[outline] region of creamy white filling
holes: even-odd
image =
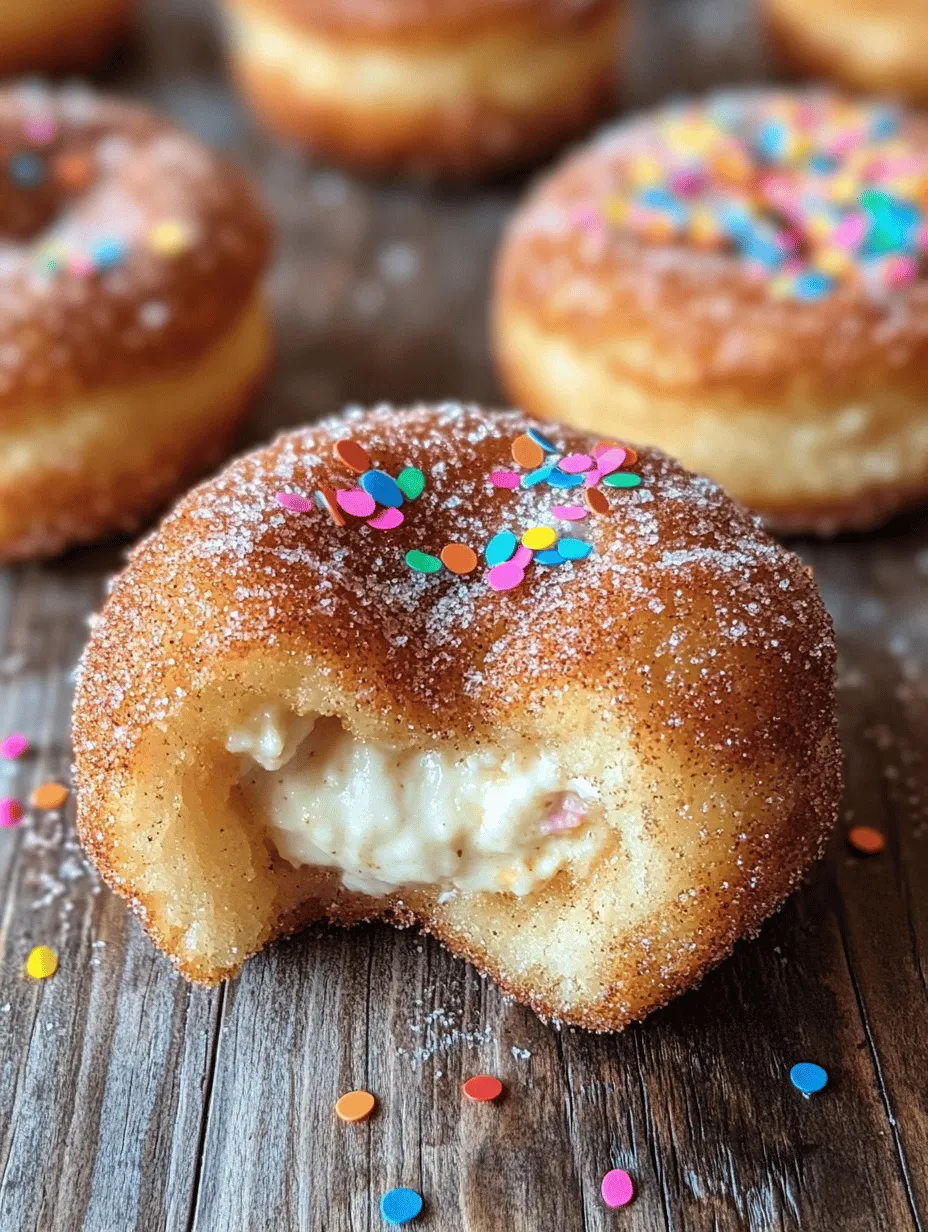
[[[439,750],[398,751],[383,743],[356,741],[335,718],[300,717],[269,704],[257,710],[243,726],[229,733],[225,748],[243,757],[240,787],[254,816],[263,821],[279,854],[294,866],[309,865],[339,868],[346,888],[378,896],[405,886],[439,886],[446,890],[505,891],[521,896],[531,893],[567,864],[580,874],[602,847],[606,836],[598,790],[587,780],[571,775],[557,751],[528,748],[503,753],[489,750],[461,756]]]

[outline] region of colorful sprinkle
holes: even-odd
[[[169,258],[179,256],[191,246],[191,234],[189,229],[183,222],[176,220],[163,220],[153,226],[148,235],[148,242],[150,247],[156,254]]]
[[[581,454],[571,454],[562,458],[558,464],[559,469],[568,474],[576,474],[584,472],[590,469],[593,465],[593,460],[589,455]]]
[[[54,178],[63,187],[71,191],[81,191],[89,185],[93,177],[93,168],[89,159],[81,154],[64,154],[54,162],[53,169]]]
[[[69,792],[68,788],[62,784],[54,782],[48,782],[36,787],[30,795],[30,803],[32,807],[42,810],[54,810],[60,808],[68,798]]]
[[[421,495],[425,487],[425,476],[420,469],[413,467],[407,467],[402,470],[397,477],[396,482],[404,496],[410,500],[415,500]]]
[[[346,437],[334,443],[333,452],[335,458],[353,472],[357,474],[363,474],[371,468],[370,458],[365,450],[360,444]]]
[[[375,499],[366,491],[359,488],[347,490],[341,489],[336,491],[336,499],[341,509],[353,516],[363,518],[368,518],[375,512],[376,506]]]
[[[790,1071],[790,1079],[794,1086],[803,1093],[806,1097],[823,1089],[827,1083],[828,1077],[826,1070],[817,1064],[804,1062],[795,1064]]]
[[[613,1169],[606,1173],[601,1182],[601,1192],[603,1200],[609,1208],[618,1208],[628,1205],[634,1197],[634,1188],[632,1179],[627,1171],[620,1169]]]
[[[517,548],[512,558],[512,562],[518,567],[524,569],[531,563],[533,556],[533,550],[523,545]]]
[[[404,515],[400,509],[393,507],[385,509],[377,516],[367,521],[367,525],[378,530],[388,530],[396,528],[404,522]]]
[[[35,980],[44,980],[54,975],[58,968],[58,959],[56,953],[49,947],[42,944],[33,948],[29,953],[26,964],[26,973]]]
[[[297,513],[304,513],[312,510],[312,501],[299,494],[282,491],[277,493],[276,498],[279,504],[289,511]]]
[[[30,189],[38,187],[44,180],[46,176],[46,167],[43,159],[32,153],[25,152],[14,155],[8,162],[8,172],[11,180],[20,187]]]
[[[555,566],[565,564],[566,560],[555,548],[539,552],[534,558],[538,563],[547,566]]]
[[[385,473],[375,470],[368,470],[361,476],[359,481],[361,488],[380,504],[389,507],[400,507],[403,503],[404,497],[402,492],[393,478]]]
[[[610,507],[608,499],[603,492],[596,488],[588,488],[584,493],[584,497],[585,503],[590,511],[600,516],[604,516],[610,514]]]
[[[503,564],[511,559],[518,546],[518,541],[515,535],[508,531],[504,531],[496,534],[488,543],[484,553],[487,563],[492,566]]]
[[[587,518],[587,509],[578,505],[571,505],[569,506],[559,505],[554,507],[553,512],[554,516],[561,520],[568,521],[577,521]]]
[[[100,269],[109,269],[121,264],[127,254],[127,248],[124,242],[115,238],[103,238],[93,243],[90,247],[90,256],[95,266]]]
[[[487,580],[492,589],[499,592],[511,590],[523,581],[525,574],[524,568],[517,564],[514,560],[497,565],[490,569],[487,575]]]
[[[26,119],[23,126],[24,133],[28,140],[37,145],[45,145],[53,140],[58,130],[55,120],[50,116],[33,115]]]
[[[561,556],[568,560],[583,560],[592,553],[592,545],[586,541],[570,537],[559,539],[557,546],[557,550]]]
[[[602,476],[608,475],[622,467],[626,457],[626,449],[619,448],[607,448],[596,454],[596,467]]]
[[[355,1090],[342,1095],[335,1104],[335,1111],[339,1119],[345,1122],[358,1122],[366,1120],[374,1109],[376,1101],[372,1094],[364,1090]]]
[[[449,543],[441,550],[440,557],[442,563],[452,572],[456,574],[469,574],[476,568],[478,561],[476,553],[467,545],[460,543]]]
[[[380,1201],[380,1209],[383,1219],[388,1223],[394,1225],[401,1225],[410,1222],[420,1214],[423,1208],[423,1201],[421,1197],[416,1191],[406,1188],[396,1188],[383,1195]]]
[[[553,453],[557,452],[557,447],[551,441],[535,428],[528,428],[527,435],[542,448],[545,453]]]
[[[441,570],[442,564],[440,559],[432,555],[413,549],[406,553],[405,560],[408,566],[416,572],[426,574],[432,574]]]
[[[484,1102],[495,1101],[502,1094],[503,1088],[501,1081],[496,1077],[489,1075],[479,1075],[469,1079],[464,1083],[462,1088],[465,1095],[475,1102]]]
[[[555,469],[554,466],[548,465],[527,473],[521,477],[521,487],[527,489],[533,487],[541,483],[549,480]]]
[[[871,855],[879,854],[886,849],[886,839],[882,832],[869,826],[855,826],[849,830],[847,837],[850,845],[860,854]]]
[[[557,489],[571,489],[582,486],[584,479],[583,475],[579,473],[575,474],[569,474],[554,468],[548,478],[549,485]]]
[[[519,487],[522,477],[518,472],[508,471],[495,471],[490,476],[491,483],[494,487],[504,489],[514,489]]]
[[[609,487],[623,489],[629,489],[639,486],[642,481],[640,476],[631,472],[618,472],[606,476],[603,482]]]
[[[0,802],[0,827],[7,828],[12,828],[19,824],[23,815],[23,806],[18,799],[11,797],[1,797]]]
[[[519,436],[512,442],[511,453],[515,463],[528,471],[542,466],[545,456],[545,450],[533,437],[526,433]]]
[[[557,542],[557,534],[552,528],[545,526],[536,526],[528,530],[522,535],[521,542],[523,546],[533,551],[546,549],[551,547]]]
[[[0,742],[0,757],[10,760],[18,759],[29,750],[29,742],[25,734],[17,732],[9,735]]]
[[[337,526],[342,527],[346,525],[345,519],[338,506],[335,493],[331,488],[325,487],[315,491],[315,498],[320,507],[327,512]]]

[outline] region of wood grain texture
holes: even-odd
[[[595,1038],[542,1024],[428,939],[383,928],[306,933],[252,960],[236,984],[213,992],[187,987],[154,952],[118,901],[100,887],[75,850],[70,808],[0,835],[0,1232],[366,1232],[383,1226],[376,1204],[390,1186],[419,1187],[427,1202],[418,1226],[443,1232],[860,1232],[921,1230],[928,1222],[928,1004],[928,768],[928,519],[902,519],[878,535],[801,548],[814,565],[840,634],[842,721],[849,768],[846,818],[884,829],[889,850],[873,860],[856,857],[836,834],[827,858],[756,941],[745,944],[698,989],[619,1038]],[[215,22],[206,0],[148,0],[136,41],[104,79],[165,109],[241,161],[258,177],[280,231],[270,283],[280,360],[245,435],[248,443],[351,402],[454,397],[499,400],[485,343],[487,275],[501,225],[524,186],[518,182],[466,194],[359,182],[311,163],[255,134],[224,78]],[[67,775],[70,674],[107,576],[119,566],[120,549],[104,547],[49,566],[0,573],[0,732],[27,730],[38,752],[1,773],[0,790],[24,795],[38,781]],[[766,72],[763,45],[746,0],[642,0],[627,71],[629,101]],[[634,1174],[638,1197],[625,1211],[609,1211],[598,1196],[601,1174],[618,1165]],[[332,1114],[338,1094],[361,1085],[379,1097],[369,1123],[344,1127]],[[51,943],[62,957],[59,975],[41,986],[23,979],[23,960],[35,942]],[[788,1082],[795,1060],[817,1060],[832,1075],[825,1093],[806,1101]],[[467,1103],[459,1084],[481,1070],[503,1077],[507,1094],[496,1106]]]

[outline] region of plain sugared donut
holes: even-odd
[[[808,77],[833,79],[850,88],[901,97],[923,106],[928,102],[928,7],[923,0],[763,0],[762,7],[777,51],[784,64]]]
[[[259,284],[269,250],[268,226],[250,190],[239,174],[185,132],[140,107],[74,90],[52,92],[30,85],[0,93],[0,561],[44,555],[118,531],[129,531],[222,455],[268,362],[269,341]]]
[[[369,170],[469,178],[488,175],[535,160],[588,129],[612,108],[621,19],[626,0],[227,0],[233,62],[245,95],[272,129],[339,162]]]
[[[618,1029],[692,985],[779,904],[817,854],[835,817],[840,781],[831,626],[810,573],[716,486],[655,451],[630,452],[570,429],[544,427],[542,466],[523,438],[541,426],[519,413],[450,405],[351,413],[280,438],[187,495],[152,537],[137,548],[95,623],[81,668],[74,717],[79,836],[108,882],[130,902],[158,946],[193,980],[220,981],[275,936],[321,916],[343,924],[374,916],[419,923],[540,1013],[597,1030]],[[363,447],[375,476],[355,474],[332,450],[343,439]]]
[[[780,530],[822,533],[873,525],[928,494],[928,276],[928,121],[822,91],[727,92],[645,114],[609,130],[542,181],[513,219],[498,263],[494,311],[495,347],[509,394],[530,412],[657,444],[695,470],[709,475]]]
[[[0,4],[0,76],[25,72],[88,69],[94,66],[128,29],[133,0],[3,0]]]

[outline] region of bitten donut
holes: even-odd
[[[128,30],[133,0],[2,0],[0,7],[0,75],[34,71],[72,70],[89,68],[96,64]]]
[[[764,0],[763,7],[775,48],[784,64],[805,75],[826,76],[853,88],[897,95],[922,105],[928,103],[928,7],[923,0]]]
[[[191,980],[216,983],[277,935],[322,917],[343,925],[371,917],[419,924],[540,1014],[596,1030],[617,1030],[691,986],[779,904],[823,846],[840,795],[832,629],[810,573],[711,482],[691,475],[667,457],[508,413],[445,405],[351,413],[283,437],[189,494],[132,557],[95,623],[81,667],[74,720],[79,836],[108,883],[127,899],[156,943]]]
[[[268,226],[243,178],[185,132],[139,107],[73,90],[56,92],[30,87],[0,91],[0,521],[0,561],[48,555],[110,533],[129,531],[223,454],[269,361],[269,338],[259,283],[269,250]]]
[[[530,412],[658,445],[696,471],[705,472],[781,531],[825,533],[874,525],[928,495],[928,224],[928,120],[821,91],[724,93],[645,114],[613,128],[571,157],[540,184],[516,215],[503,244],[496,273],[493,338],[507,392]]]
[[[565,141],[586,131],[612,107],[622,0],[227,0],[233,61],[245,95],[272,129],[341,162],[371,171],[472,178],[484,176],[538,159]]]

